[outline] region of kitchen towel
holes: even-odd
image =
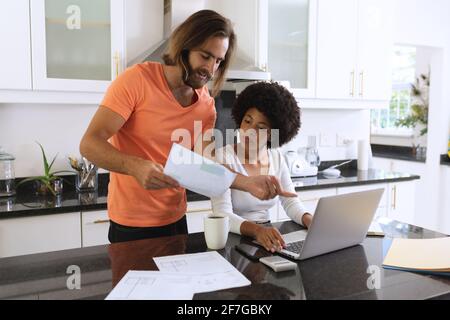
[[[358,143],[358,157],[357,164],[358,170],[363,171],[367,171],[369,166],[369,144],[367,140],[359,140]]]

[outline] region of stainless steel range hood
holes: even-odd
[[[148,50],[139,56],[135,62],[150,61],[162,62],[162,56],[168,44],[168,39],[173,30],[192,14],[200,10],[205,9],[204,6],[205,1],[197,0],[164,0],[164,39]],[[242,81],[248,81],[271,80],[271,74],[256,66],[254,62],[247,58],[240,51],[237,47],[234,56],[226,76],[227,81],[237,82]]]

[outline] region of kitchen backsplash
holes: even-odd
[[[44,147],[48,157],[52,157],[58,153],[54,166],[54,170],[70,170],[67,156],[80,154],[78,148],[81,137],[98,107],[93,105],[58,105],[36,104],[0,104],[0,126],[1,130],[0,145],[16,157],[15,165],[16,177],[22,177],[40,175],[43,169],[42,156],[39,147],[34,141],[39,141]],[[308,135],[317,135],[319,154],[323,161],[356,158],[355,149],[350,145],[338,146],[338,137],[347,138],[352,140],[365,139],[369,137],[369,111],[361,110],[308,110],[302,110],[302,127],[298,136],[290,143],[282,148],[285,150],[297,150],[302,147],[306,147]],[[346,128],[346,132],[341,128]]]

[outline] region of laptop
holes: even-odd
[[[278,252],[280,254],[296,260],[303,260],[328,253],[360,244],[364,241],[375,214],[385,189],[376,189],[373,190],[341,195],[321,198],[319,201],[309,230],[302,230],[282,235],[286,243],[286,248]]]

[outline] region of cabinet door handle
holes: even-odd
[[[350,74],[350,96],[354,97],[355,93],[355,71],[353,70]]]
[[[95,219],[94,224],[109,223],[111,221],[108,219],[106,220],[96,220]]]
[[[394,185],[392,189],[392,195],[393,201],[391,201],[391,206],[393,210],[396,210],[396,197],[397,193],[396,189],[396,185]]]
[[[364,71],[360,72],[360,94],[359,92],[360,97],[363,97],[364,95]]]
[[[118,77],[119,73],[120,69],[119,71],[120,63],[120,55],[118,51],[116,51],[114,57],[114,61],[116,74],[116,78]]]

